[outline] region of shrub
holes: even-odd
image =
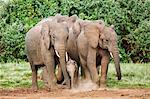
[[[24,41],[25,33],[39,21],[43,18],[50,16],[52,16],[58,13],[71,16],[71,15],[76,14],[81,18],[84,19],[88,19],[92,20],[103,19],[107,25],[115,24],[114,25],[119,38],[118,43],[120,50],[121,61],[124,62],[150,62],[150,57],[149,59],[150,51],[150,31],[149,33],[150,26],[149,21],[150,23],[150,1],[148,0],[24,0],[11,0],[11,2],[6,2],[8,3],[1,1],[0,10],[0,17],[3,21],[0,21],[0,29],[1,27],[0,34],[0,55],[1,53],[0,61],[6,62],[11,61],[17,61],[24,60],[25,58],[24,45]]]

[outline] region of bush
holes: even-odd
[[[150,62],[150,6],[150,1],[148,0],[104,0],[106,1],[100,0],[45,0],[13,0],[10,2],[5,2],[1,1],[0,10],[0,17],[3,21],[0,21],[0,29],[1,27],[0,36],[0,53],[1,55],[0,60],[1,62],[16,61],[24,60],[25,58],[24,45],[24,41],[25,33],[39,21],[43,18],[50,16],[52,16],[58,13],[71,16],[71,15],[76,14],[81,18],[84,19],[88,19],[92,20],[103,19],[107,25],[109,25],[114,24],[115,26],[116,31],[119,37],[118,43],[120,50],[121,61],[124,62]]]
[[[25,57],[23,56],[25,56],[24,49],[24,44],[25,46],[24,42],[25,34],[24,36],[23,31],[21,23],[19,25],[19,22],[13,22],[15,23],[7,24],[6,25],[5,30],[4,30],[1,41],[2,41],[3,45],[3,54],[2,52],[0,60],[6,62],[11,62],[12,60],[19,61],[21,59],[22,61]]]

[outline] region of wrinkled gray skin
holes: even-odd
[[[89,22],[79,23],[82,29],[80,34],[77,39],[77,43],[79,55],[81,62],[82,66],[84,69],[85,75],[87,79],[90,79],[91,76],[92,80],[93,81],[98,84],[99,84],[99,77],[97,71],[96,66],[101,65],[101,73],[100,86],[102,87],[106,87],[106,80],[108,67],[110,56],[109,52],[111,52],[114,58],[115,65],[118,78],[119,81],[121,78],[121,74],[119,57],[119,53],[117,45],[117,36],[113,26],[108,27],[104,25],[105,24],[101,21],[97,21],[95,22]]]
[[[71,89],[76,88],[77,88],[78,84],[78,68],[77,63],[73,60],[69,59],[69,62],[68,60],[66,64],[67,70],[67,71],[71,79]],[[48,75],[47,77],[48,73],[45,67],[43,67],[42,78],[42,79],[44,82],[45,86],[48,86]]]
[[[109,52],[111,52],[113,56],[117,73],[118,79],[119,81],[121,78],[121,74],[119,57],[119,53],[117,45],[117,36],[113,26],[108,27],[104,25],[104,24],[101,20],[95,21],[91,21],[78,19],[74,24],[73,27],[73,29],[69,31],[69,37],[67,45],[67,51],[70,57],[74,60],[80,65],[81,65],[84,71],[85,79],[93,79],[91,80],[98,84],[99,84],[99,77],[96,68],[96,66],[102,65],[101,71],[101,75],[100,84],[101,87],[105,87],[106,85],[106,81],[108,66],[110,60],[110,56]]]
[[[62,71],[66,82],[67,86],[70,87],[70,81],[68,73],[67,75],[66,66],[65,56],[66,50],[66,44],[68,39],[69,33],[68,35],[69,29],[64,20],[66,20],[66,17],[59,15],[54,16],[56,17],[50,17],[41,21],[35,26],[28,31],[26,35],[25,41],[25,45],[26,49],[27,57],[30,63],[32,71],[32,88],[33,90],[37,90],[37,73],[38,67],[45,66],[48,73],[48,87],[51,88],[55,88],[56,86],[57,79],[56,79],[54,71],[55,61],[54,56],[56,55],[55,51],[56,51],[60,58],[59,59],[61,66]],[[68,21],[68,18],[67,19]]]
[[[106,85],[106,80],[108,67],[110,56],[109,52],[111,52],[113,55],[116,69],[118,78],[119,81],[121,78],[121,74],[119,57],[119,53],[117,45],[117,36],[113,28],[113,26],[107,27],[104,25],[102,21],[91,21],[78,19],[73,25],[68,25],[73,28],[71,29],[69,29],[69,36],[67,44],[67,51],[70,57],[77,62],[78,66],[81,65],[84,71],[84,73],[85,79],[89,80],[92,79],[92,81],[98,84],[99,84],[99,78],[98,73],[95,67],[100,65],[102,66],[101,71],[100,87],[105,87]],[[60,68],[58,73],[62,73],[61,72]],[[58,77],[61,78],[63,77]]]

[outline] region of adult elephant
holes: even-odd
[[[94,21],[84,20],[78,19],[73,25],[71,30],[69,32],[69,37],[67,45],[67,51],[71,59],[75,60],[79,66],[80,65],[81,65],[84,71],[84,72],[85,79],[89,80],[91,79],[91,77],[94,82],[99,84],[99,78],[96,67],[97,66],[101,65],[102,66],[101,71],[101,78],[100,83],[101,87],[106,86],[106,82],[107,72],[110,56],[110,52],[113,53],[114,60],[118,78],[119,81],[121,78],[121,74],[119,58],[119,53],[117,45],[117,36],[114,30],[114,27],[112,26],[108,27],[100,20]],[[59,69],[60,71],[57,73],[61,73],[61,70]],[[58,77],[61,78],[63,77]]]
[[[38,67],[45,66],[48,73],[48,84],[49,88],[55,88],[57,80],[55,76],[54,69],[55,65],[55,61],[54,57],[56,54],[59,58],[60,63],[64,77],[66,81],[67,86],[70,88],[70,80],[66,70],[66,63],[65,58],[66,48],[66,44],[68,39],[69,33],[68,35],[69,29],[65,21],[67,20],[68,22],[68,17],[59,15],[56,15],[56,16],[45,19],[40,22],[34,27],[29,30],[26,35],[25,41],[25,45],[26,49],[27,57],[30,63],[32,71],[32,88],[33,90],[37,90],[38,89],[37,82],[37,73]],[[74,20],[74,19],[70,21],[73,22]]]
[[[106,86],[106,82],[107,72],[110,56],[109,52],[111,52],[113,56],[115,64],[118,80],[122,79],[121,78],[121,74],[119,57],[119,53],[117,45],[117,36],[113,26],[107,27],[101,20],[99,21],[83,22],[79,22],[81,28],[81,32],[77,39],[77,43],[79,55],[81,62],[82,66],[84,69],[85,74],[87,78],[89,78],[91,77],[94,82],[98,84],[99,84],[99,77],[97,71],[96,66],[101,65],[101,74],[100,85],[101,87],[105,87]]]

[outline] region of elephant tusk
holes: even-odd
[[[113,55],[110,51],[110,55],[113,59]]]
[[[69,61],[68,54],[66,51],[66,62]]]
[[[60,56],[56,50],[55,51],[56,55],[60,58]]]
[[[69,28],[69,31],[73,31],[73,29],[71,28]]]
[[[73,29],[71,28],[69,28],[69,34],[73,33]]]

